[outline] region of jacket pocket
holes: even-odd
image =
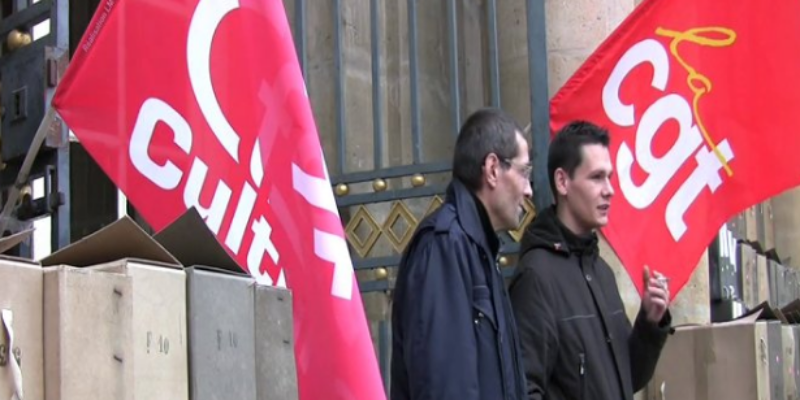
[[[480,327],[483,324],[488,324],[495,330],[497,330],[497,324],[491,297],[491,293],[488,287],[483,285],[473,286],[473,319],[476,327]]]
[[[578,373],[579,383],[579,399],[587,399],[586,386],[586,358],[585,353],[579,353]]]

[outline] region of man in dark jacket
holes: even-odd
[[[420,224],[401,261],[393,299],[393,349],[391,373],[391,400],[523,400],[525,395],[523,368],[512,310],[502,276],[496,262],[499,241],[495,231],[517,228],[525,199],[531,196],[528,146],[517,123],[499,110],[483,109],[470,116],[460,131],[455,147],[453,163],[453,179],[447,190],[445,203]]]
[[[576,399],[609,400],[632,399],[634,393],[644,387],[651,378],[670,328],[668,305],[669,294],[661,276],[649,276],[649,269],[645,273],[645,289],[640,310],[632,328],[628,320],[613,273],[607,264],[599,255],[596,230],[607,223],[610,201],[614,192],[611,184],[612,164],[608,149],[609,137],[605,130],[586,122],[575,122],[564,127],[554,138],[548,153],[548,171],[551,187],[556,199],[555,206],[541,211],[527,229],[523,237],[518,269],[509,289],[519,331],[524,356],[529,399]]]

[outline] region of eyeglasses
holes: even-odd
[[[509,166],[513,166],[516,171],[521,174],[523,178],[530,180],[533,167],[529,164],[520,163],[511,159],[502,159],[503,163]]]

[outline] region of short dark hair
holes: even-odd
[[[504,164],[506,160],[516,157],[518,151],[517,134],[522,134],[522,130],[516,121],[503,111],[493,108],[483,108],[470,115],[461,128],[455,145],[452,170],[453,176],[474,192],[480,189],[482,181],[483,170],[482,166],[487,156],[491,153],[495,153]]]
[[[586,145],[600,144],[607,148],[609,145],[610,140],[608,131],[590,122],[578,120],[570,123],[562,127],[557,133],[549,146],[548,155],[548,171],[550,187],[553,194],[554,199],[557,199],[557,193],[555,185],[555,171],[559,168],[563,169],[571,177],[573,177],[574,172],[583,161],[582,148]]]

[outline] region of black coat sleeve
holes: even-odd
[[[477,400],[479,396],[478,364],[471,301],[471,278],[468,272],[468,251],[463,244],[451,239],[446,235],[432,235],[430,240],[420,244],[407,264],[409,269],[402,324],[407,327],[403,340],[405,363],[407,367],[411,398],[417,400]]]
[[[521,267],[519,274],[515,278],[510,288],[510,296],[520,337],[527,384],[527,398],[531,400],[539,400],[544,398],[547,392],[549,380],[556,363],[559,344],[553,298],[551,289],[536,272],[528,268]]]
[[[640,310],[638,314],[628,341],[630,358],[631,372],[631,376],[634,392],[637,392],[645,387],[652,377],[656,367],[662,349],[666,341],[671,328],[671,316],[668,310],[659,324],[655,324],[647,320],[645,310]]]

